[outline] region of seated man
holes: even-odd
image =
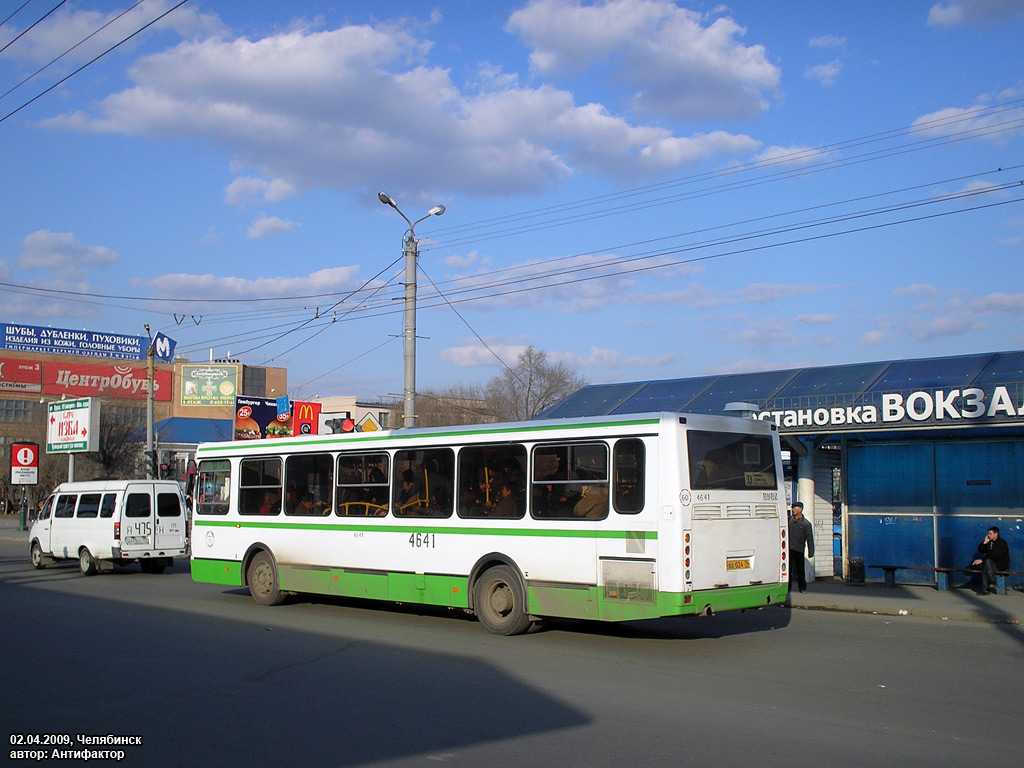
[[[1007,571],[1010,566],[1010,557],[1008,545],[1000,536],[999,527],[993,526],[988,531],[983,541],[979,544],[976,558],[972,563],[972,567],[981,566],[982,574],[982,591],[994,592],[996,588],[996,571]]]
[[[602,519],[607,515],[608,507],[608,489],[606,484],[598,485],[583,485],[582,494],[573,508],[573,516],[590,519]]]

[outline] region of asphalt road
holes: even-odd
[[[1019,709],[1024,680],[1024,633],[1019,626],[847,614],[774,608],[720,616],[617,625],[551,621],[540,631],[514,638],[495,637],[461,613],[324,599],[296,600],[274,609],[257,606],[245,591],[191,583],[185,561],[163,575],[145,575],[136,567],[84,579],[73,564],[33,572],[19,543],[0,540],[0,678],[3,682],[3,723],[14,741],[49,734],[142,736],[142,744],[91,749],[122,749],[126,766],[560,766],[952,766],[1017,764],[1024,749]],[[22,743],[9,749],[42,749]]]

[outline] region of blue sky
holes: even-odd
[[[406,222],[376,198],[383,189],[413,221],[440,203],[447,213],[421,221],[417,385],[421,389],[487,381],[530,344],[599,383],[1024,348],[1024,66],[1024,0],[941,0],[937,2],[669,2],[662,0],[490,2],[266,2],[170,0],[64,2],[35,0],[0,0],[0,148],[0,321],[142,335],[145,322],[168,335],[197,362],[230,354],[248,363],[287,366],[292,397],[400,394],[402,386],[402,240]],[[166,16],[105,55],[99,55],[169,10]]]

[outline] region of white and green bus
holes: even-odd
[[[487,629],[498,634],[519,634],[544,617],[621,621],[759,607],[784,602],[787,592],[787,524],[778,433],[774,424],[737,417],[654,413],[636,415],[345,434],[203,444],[196,451],[198,470],[193,499],[192,578],[196,581],[248,588],[258,604],[277,604],[289,593],[312,593],[442,606],[473,612]]]

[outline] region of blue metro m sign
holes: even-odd
[[[164,362],[173,362],[174,356],[174,350],[176,345],[176,341],[166,336],[162,333],[158,332],[153,341],[155,359]]]

